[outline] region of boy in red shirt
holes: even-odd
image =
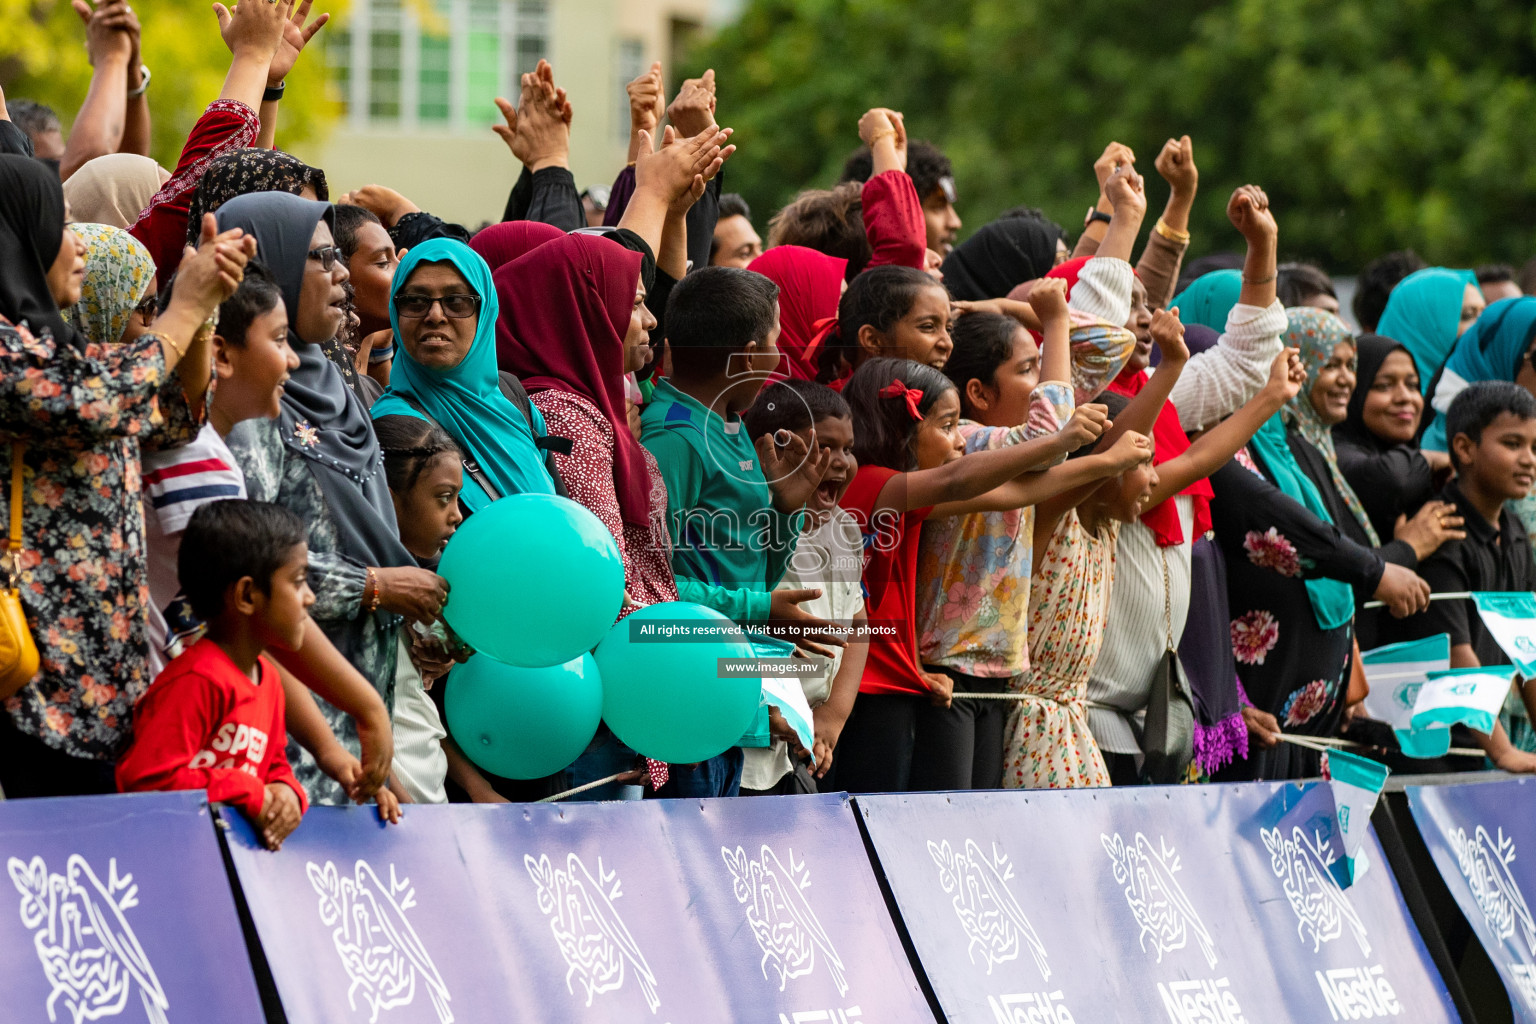
[[[116,767],[120,791],[206,789],[210,800],[237,805],[250,819],[268,848],[276,850],[299,823],[308,802],[287,761],[284,694],[278,672],[262,652],[270,646],[298,650],[314,596],[307,583],[307,548],[303,523],[285,507],[263,502],[227,499],[198,507],[185,528],[177,561],[182,590],[208,629],[205,637],[166,666],[135,707],[135,739]]]

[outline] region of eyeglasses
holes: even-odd
[[[324,271],[330,271],[340,257],[340,250],[334,246],[328,246],[308,251],[307,255],[308,259],[319,261]]]
[[[478,295],[468,294],[452,294],[439,297],[412,294],[410,295],[397,295],[394,299],[395,308],[401,317],[413,319],[426,317],[434,304],[440,304],[444,314],[452,318],[465,318],[475,315],[481,306],[481,299]]]

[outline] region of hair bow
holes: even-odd
[[[910,388],[899,378],[878,391],[878,396],[884,398],[904,398],[909,413],[914,420],[920,420],[924,418],[919,406],[924,396],[924,390]]]

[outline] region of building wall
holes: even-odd
[[[439,216],[472,226],[499,219],[520,166],[492,128],[490,100],[497,95],[516,102],[518,64],[534,61],[529,25],[544,31],[544,53],[573,106],[571,168],[579,188],[610,183],[625,163],[629,123],[623,84],[660,59],[672,87],[673,40],[689,27],[709,24],[720,0],[498,0],[437,0],[435,16],[428,0],[354,0],[353,11],[333,36],[328,55],[348,109],[326,139],[295,148],[296,155],[325,169],[334,195],[372,183],[394,188]],[[487,67],[488,27],[499,30],[499,68]],[[494,78],[496,87],[490,95],[481,95]]]

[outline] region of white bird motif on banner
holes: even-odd
[[[1014,874],[1008,858],[995,849],[992,857],[986,856],[975,841],[967,838],[962,852],[953,851],[947,839],[939,845],[929,841],[926,847],[939,869],[940,883],[945,893],[952,895],[952,905],[969,940],[968,955],[973,959],[979,947],[990,975],[994,966],[1018,957],[1021,943],[1027,946],[1044,980],[1049,980],[1051,973],[1044,944],[1007,884]]]
[[[1134,918],[1141,929],[1139,940],[1144,951],[1150,939],[1156,959],[1160,963],[1165,952],[1185,948],[1192,933],[1210,967],[1214,968],[1217,960],[1213,939],[1176,877],[1181,867],[1176,851],[1160,838],[1161,849],[1154,848],[1145,835],[1137,832],[1133,845],[1125,844],[1120,835],[1101,834],[1101,842],[1111,858],[1115,880],[1126,887],[1124,893]]]
[[[351,982],[347,992],[349,1004],[355,1009],[359,992],[371,1012],[370,1023],[377,1022],[380,1012],[413,1002],[418,976],[425,988],[441,1024],[453,1024],[448,987],[404,912],[415,906],[414,891],[407,879],[397,879],[393,864],[390,868],[391,883],[386,887],[366,860],[357,860],[352,877],[341,875],[333,862],[327,861],[323,868],[311,860],[305,870],[319,897],[320,920],[333,928],[332,941]]]
[[[734,896],[745,906],[748,923],[763,953],[761,968],[766,979],[771,964],[779,977],[779,989],[783,991],[788,979],[808,974],[814,969],[816,949],[820,949],[829,974],[841,997],[849,992],[845,966],[803,891],[810,884],[809,871],[803,863],[797,864],[791,850],[787,867],[768,845],[761,846],[759,859],[751,859],[742,847],[721,847],[722,857],[732,875]]]
[[[1278,829],[1261,829],[1261,836],[1271,855],[1271,868],[1281,880],[1288,900],[1298,919],[1298,933],[1304,942],[1310,931],[1315,952],[1326,942],[1338,937],[1347,924],[1363,955],[1369,955],[1371,949],[1363,921],[1328,869],[1336,859],[1328,841],[1320,838],[1309,839],[1300,827],[1293,827],[1292,838],[1286,839]]]
[[[1479,824],[1470,838],[1461,827],[1447,832],[1447,839],[1458,860],[1458,865],[1466,878],[1473,895],[1489,924],[1501,940],[1510,939],[1518,926],[1530,952],[1536,955],[1536,921],[1509,867],[1516,858],[1515,842],[1498,828],[1496,840]]]
[[[50,1022],[56,1020],[56,1003],[62,1001],[76,1024],[121,1014],[135,986],[150,1024],[167,1024],[168,998],[123,911],[138,906],[137,889],[131,874],[118,876],[115,858],[109,861],[109,879],[104,885],[81,854],[71,854],[67,860],[65,874],[50,874],[42,857],[33,857],[29,864],[14,856],[8,860],[8,871],[21,897],[20,914],[23,925],[34,932],[34,947],[52,990],[46,1004]]]
[[[612,903],[622,896],[616,872],[604,872],[601,857],[598,861],[598,877],[594,878],[577,855],[570,852],[564,870],[555,870],[548,856],[524,856],[525,866],[536,887],[539,910],[550,917],[550,928],[567,966],[566,985],[574,995],[576,982],[584,988],[587,1007],[596,995],[621,988],[626,975],[626,963],[632,971],[651,1012],[656,1014],[660,1004],[656,978],[641,950]]]

